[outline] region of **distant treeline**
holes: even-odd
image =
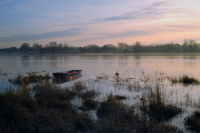
[[[194,40],[192,39],[188,39],[190,40],[185,40],[182,45],[177,43],[173,43],[173,42],[166,44],[156,44],[143,45],[139,42],[134,43],[133,45],[129,45],[126,43],[122,42],[118,43],[118,45],[117,46],[112,44],[106,44],[102,46],[99,46],[95,44],[91,44],[86,46],[80,47],[70,46],[67,44],[61,44],[63,43],[58,44],[57,42],[51,42],[48,44],[44,45],[36,43],[34,43],[31,47],[29,43],[24,42],[19,48],[15,47],[5,48],[0,49],[0,52],[11,53],[9,52],[14,52],[33,53],[174,53],[193,52],[200,52],[200,43],[198,43]]]

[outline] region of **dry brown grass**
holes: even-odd
[[[11,90],[3,94],[0,94],[0,105],[1,109],[0,120],[0,132],[33,132],[31,133],[40,132],[68,132],[72,133],[81,132],[108,133],[112,132],[119,133],[128,133],[137,132],[146,133],[165,132],[167,133],[180,132],[174,127],[161,120],[168,120],[178,113],[180,113],[180,110],[174,106],[170,105],[166,105],[161,101],[164,101],[161,96],[159,85],[159,82],[163,82],[163,76],[161,73],[159,78],[159,76],[152,80],[147,77],[145,82],[152,82],[156,81],[156,89],[148,89],[149,92],[143,95],[139,107],[146,108],[145,112],[143,109],[140,113],[134,111],[134,109],[116,99],[126,99],[122,96],[113,96],[111,93],[108,97],[107,100],[100,103],[94,100],[98,93],[94,90],[89,90],[84,82],[75,82],[73,88],[62,88],[53,84],[46,80],[38,80],[36,84],[30,89],[25,86],[24,89],[20,89],[15,92]],[[77,96],[83,99],[83,111],[87,111],[82,113],[78,113],[75,107],[70,101]],[[95,120],[89,117],[86,112],[91,109],[96,109],[97,111],[98,120]],[[121,85],[130,83],[132,81],[123,79],[120,82],[120,78],[118,82]],[[34,99],[29,95],[23,95],[30,92],[26,92],[26,89],[30,90],[34,92]],[[22,80],[20,83],[28,82]],[[137,87],[141,89],[141,86]]]

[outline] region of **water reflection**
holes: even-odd
[[[84,79],[89,79],[95,77],[95,74],[105,73],[108,74],[112,74],[117,71],[121,73],[125,73],[128,71],[131,75],[133,71],[140,73],[141,69],[147,73],[152,73],[156,70],[162,71],[170,75],[182,75],[184,70],[187,75],[187,73],[192,74],[196,77],[200,78],[200,68],[199,70],[200,64],[200,53],[167,53],[163,54],[159,53],[148,53],[144,54],[140,53],[134,54],[133,53],[127,54],[121,53],[119,54],[52,54],[36,55],[38,54],[31,55],[19,54],[7,55],[9,54],[4,55],[0,54],[0,68],[4,68],[6,72],[13,73],[22,73],[32,71],[45,71],[50,73],[56,71],[63,71],[73,69],[82,69],[84,72]]]
[[[31,64],[30,60],[30,56],[28,55],[23,55],[21,56],[22,64],[22,65],[26,67],[30,66],[30,62]]]
[[[194,55],[192,56],[183,56],[183,59],[187,59],[194,60],[198,58],[198,56]]]
[[[82,77],[82,74],[78,74],[76,75],[64,77],[57,77],[53,79],[53,83],[56,84],[61,84],[71,81],[73,81]]]

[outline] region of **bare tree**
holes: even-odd
[[[20,47],[19,50],[25,52],[23,53],[27,53],[30,49],[30,47],[29,43],[24,42]]]
[[[55,53],[58,49],[58,47],[57,42],[50,42],[47,46],[50,52]]]

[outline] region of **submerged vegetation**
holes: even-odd
[[[166,103],[166,97],[164,96],[162,87],[164,80],[168,78],[162,73],[157,72],[155,77],[148,75],[144,75],[143,79],[139,79],[139,82],[134,80],[136,78],[127,77],[122,74],[116,74],[113,76],[109,76],[105,74],[102,74],[93,82],[102,84],[111,78],[116,90],[117,89],[125,89],[128,91],[141,92],[141,95],[133,98],[138,99],[138,103],[130,106],[123,101],[130,100],[129,96],[121,94],[112,94],[111,92],[106,97],[99,99],[103,96],[99,91],[93,84],[89,86],[88,82],[78,81],[72,82],[71,86],[63,88],[59,85],[51,83],[49,74],[42,75],[34,73],[28,73],[25,76],[19,75],[15,78],[10,80],[10,82],[20,85],[17,90],[9,89],[4,93],[0,94],[0,106],[1,110],[0,117],[0,132],[33,132],[31,133],[40,132],[62,132],[68,132],[72,133],[81,132],[101,133],[103,132],[108,133],[112,132],[119,133],[123,132],[124,133],[151,133],[160,132],[173,133],[182,132],[177,128],[169,124],[168,121],[178,114],[180,114],[183,110],[178,106]],[[199,131],[199,112],[195,112],[192,116],[187,118],[184,125],[195,131]],[[91,116],[90,111],[94,111],[97,118]],[[23,84],[30,84],[33,83],[30,87]],[[76,104],[76,100],[80,101],[80,103]],[[139,83],[143,81],[143,85]]]

